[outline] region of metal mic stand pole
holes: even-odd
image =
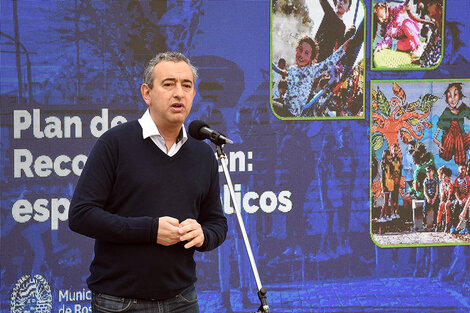
[[[230,176],[227,166],[228,161],[226,156],[223,150],[223,145],[216,144],[216,149],[218,157],[222,165],[225,176],[232,200],[234,205],[235,211],[239,225],[252,269],[256,282],[258,290],[258,298],[260,299],[261,303],[257,313],[268,313],[270,312],[266,297],[267,289],[262,286],[252,251],[241,214],[241,211],[236,200],[234,190]]]

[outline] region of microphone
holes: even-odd
[[[208,139],[217,145],[220,145],[228,143],[233,144],[233,141],[229,139],[222,134],[216,131],[211,129],[208,124],[200,120],[195,120],[190,123],[189,128],[189,133],[194,139],[201,140]]]

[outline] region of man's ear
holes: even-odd
[[[141,94],[143,99],[147,105],[150,105],[150,91],[151,91],[150,87],[146,84],[145,83],[141,85]]]

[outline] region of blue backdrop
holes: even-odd
[[[67,224],[69,202],[76,182],[92,144],[102,132],[118,123],[140,117],[146,108],[139,91],[144,64],[158,51],[178,50],[188,55],[200,70],[197,94],[189,120],[202,119],[234,140],[235,144],[226,147],[233,181],[263,285],[268,288],[268,301],[273,312],[470,312],[470,250],[468,246],[377,248],[370,237],[370,143],[370,81],[377,79],[466,79],[470,71],[468,42],[470,1],[446,0],[445,55],[439,67],[431,71],[370,71],[370,34],[371,1],[364,0],[367,19],[365,118],[349,120],[283,121],[272,115],[270,104],[270,4],[268,0],[226,1],[151,1],[73,0],[67,1],[1,0],[0,61],[1,139],[0,312],[89,312],[89,293],[85,283],[92,254],[93,241],[70,231]],[[221,196],[230,227],[226,242],[214,252],[196,254],[198,275],[197,289],[202,312],[222,312],[229,306],[221,294],[229,294],[232,310],[239,312],[254,312],[258,306],[255,282],[226,187],[222,185]],[[418,268],[425,272],[415,276]]]

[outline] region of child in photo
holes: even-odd
[[[467,200],[463,209],[459,216],[459,221],[460,219],[459,226],[463,224],[460,234],[464,235],[469,233],[468,229],[470,225],[469,226],[470,220],[470,215],[469,211],[470,203],[470,196]],[[469,175],[470,173],[470,160],[469,160],[466,167],[467,175]]]
[[[446,166],[443,166],[438,169],[438,173],[440,181],[440,201],[437,219],[437,225],[435,230],[438,231],[450,232],[451,224],[451,210],[452,202],[454,195],[453,186],[451,182],[452,171]],[[441,224],[442,222],[442,217],[445,212],[446,217],[445,224],[445,228],[443,229]]]
[[[316,33],[315,38],[319,46],[319,50],[318,63],[326,59],[339,47],[348,39],[354,35],[356,29],[355,24],[351,26],[345,34],[346,27],[343,21],[343,15],[350,10],[353,0],[334,0],[334,8],[332,8],[327,0],[320,0],[320,3],[324,12],[324,16],[320,25]]]
[[[460,165],[458,168],[459,174],[455,179],[453,187],[454,187],[455,199],[453,202],[452,211],[452,220],[451,233],[455,233],[458,231],[457,226],[459,217],[463,211],[468,199],[470,199],[470,176],[467,176],[466,165]]]
[[[421,19],[410,11],[409,0],[406,0],[403,4],[391,5],[385,2],[377,2],[374,7],[374,16],[379,25],[381,30],[380,35],[384,39],[377,44],[374,50],[374,54],[384,49],[393,48],[391,43],[396,42],[396,50],[411,53],[413,59],[418,60],[424,52],[424,45],[421,41],[420,37],[421,27],[421,23],[435,24],[434,22]]]
[[[382,173],[381,181],[383,196],[384,194],[384,201],[380,215],[379,222],[383,222],[392,220],[391,216],[390,203],[389,205],[390,197],[391,193],[393,192],[395,187],[395,183],[393,179],[392,168],[392,162],[391,160],[392,156],[390,150],[385,149],[382,154],[382,158],[380,166]]]
[[[349,40],[339,49],[324,61],[316,64],[319,52],[318,42],[307,36],[299,40],[296,50],[295,65],[290,67],[287,71],[276,69],[274,70],[281,72],[286,79],[288,87],[283,99],[283,105],[287,112],[291,116],[301,116],[305,105],[309,99],[315,79],[319,77],[325,72],[336,65],[336,64],[344,55]]]
[[[280,98],[280,94],[278,85],[281,80],[283,80],[283,78],[281,74],[273,70],[272,75],[272,97],[273,99]],[[285,69],[287,65],[286,61],[284,58],[280,58],[277,63],[277,67],[281,70]]]
[[[433,213],[433,224],[436,224],[437,219],[437,215],[439,207],[439,201],[438,197],[439,193],[439,182],[437,178],[438,177],[434,177],[435,167],[429,164],[426,168],[426,177],[424,181],[424,187],[425,203],[423,207],[423,221],[426,225],[427,215]]]
[[[321,62],[317,63],[319,48],[317,42],[310,37],[307,36],[300,39],[296,48],[295,65],[291,66],[288,70],[282,70],[273,65],[273,70],[282,74],[286,79],[288,87],[283,99],[283,103],[272,103],[276,111],[276,106],[280,106],[288,112],[288,116],[299,117],[304,115],[307,116],[304,110],[308,109],[310,100],[314,99],[315,82],[318,78],[327,77],[328,81],[323,86],[322,91],[326,90],[331,85],[338,81],[341,74],[336,72],[338,62],[351,51],[355,51],[357,47],[363,44],[363,34],[364,26],[362,22],[355,34],[356,35],[349,39],[325,60]]]
[[[431,152],[427,151],[426,147],[423,143],[417,142],[415,150],[413,153],[413,161],[416,166],[413,177],[413,185],[410,191],[415,199],[424,200],[424,187],[423,183],[426,176],[426,167],[430,165],[435,167],[435,163],[434,156]]]
[[[394,187],[392,192],[391,190],[391,213],[392,211],[391,218],[399,218],[398,207],[399,194],[401,186],[400,186],[402,175],[403,164],[401,156],[399,154],[399,147],[398,143],[393,143],[391,151],[391,160],[390,158],[392,172],[392,176],[394,183]]]
[[[419,62],[423,68],[427,68],[436,66],[441,58],[442,54],[442,15],[443,11],[442,6],[443,5],[442,0],[428,0],[426,4],[422,4],[427,7],[428,16],[431,18],[432,24],[430,25],[431,31],[431,35],[427,43],[424,51],[419,60]]]

